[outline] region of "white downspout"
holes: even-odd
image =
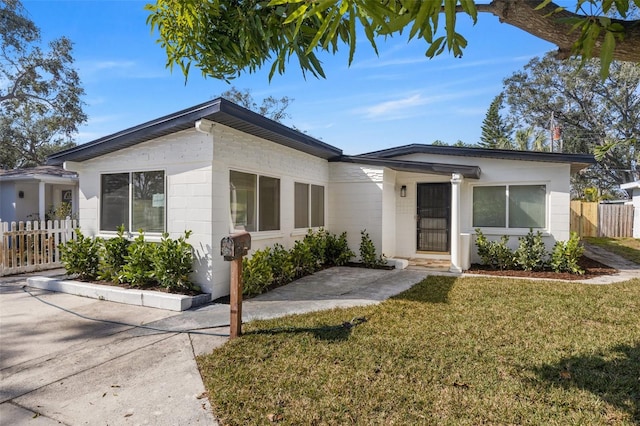
[[[452,173],[451,182],[451,233],[451,249],[450,247],[451,261],[450,272],[458,273],[462,273],[460,250],[460,188],[463,178],[461,174],[457,173]]]
[[[39,219],[40,221],[44,221],[46,220],[45,215],[45,182],[41,181],[39,183]]]

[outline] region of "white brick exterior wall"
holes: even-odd
[[[80,177],[80,226],[86,235],[99,235],[100,185],[100,174],[152,170],[164,170],[166,179],[166,217],[167,231],[174,239],[187,230],[194,231],[188,241],[195,247],[197,260],[193,279],[215,298],[229,294],[229,265],[220,255],[220,240],[232,231],[229,203],[229,169],[275,177],[281,180],[280,197],[281,231],[252,233],[252,249],[259,249],[278,242],[287,247],[292,246],[294,239],[304,235],[307,230],[294,230],[294,181],[325,186],[325,219],[328,211],[328,161],[217,124],[209,135],[194,130],[186,130],[80,163],[73,164]],[[149,240],[159,240],[159,237],[149,236]]]
[[[383,169],[369,166],[346,163],[330,163],[330,173],[329,196],[331,208],[329,212],[329,221],[332,232],[339,233],[346,231],[350,248],[358,255],[361,235],[361,230],[366,230],[375,246],[378,254],[382,254],[383,237],[382,233],[383,225],[383,190],[385,186]]]
[[[160,170],[164,170],[166,182],[166,230],[172,238],[177,238],[186,230],[193,230],[192,234],[188,241],[195,247],[197,260],[193,279],[204,287],[205,292],[209,290],[207,282],[209,276],[213,249],[211,219],[211,169],[213,148],[209,137],[194,130],[186,130],[83,162],[77,165],[80,180],[79,203],[80,228],[87,235],[102,235],[99,230],[100,216],[100,180],[102,174],[109,173]],[[159,235],[147,235],[149,241],[159,241]]]
[[[429,257],[416,252],[417,183],[450,182],[451,176],[402,172],[396,172],[386,168],[346,163],[330,163],[330,198],[331,202],[330,221],[333,232],[347,231],[351,248],[357,253],[361,229],[367,229],[378,251],[389,257]],[[460,232],[474,234],[472,221],[473,185],[532,184],[545,184],[547,189],[547,228],[543,230],[546,245],[550,250],[556,241],[569,239],[569,164],[564,164],[424,154],[415,154],[396,158],[406,160],[479,166],[481,170],[481,179],[463,179],[460,194]],[[484,230],[489,239],[498,239],[502,234],[513,235],[510,242],[514,249],[518,243],[517,237],[526,234],[527,230]],[[473,237],[470,248],[472,261],[477,261]],[[399,197],[402,184],[407,186],[407,197]]]
[[[229,262],[225,262],[219,254],[219,244],[221,239],[233,231],[229,206],[229,170],[268,176],[280,179],[280,211],[281,227],[280,231],[252,232],[252,251],[279,243],[288,248],[292,247],[296,239],[303,237],[307,233],[306,229],[298,230],[294,229],[294,182],[325,186],[325,228],[330,228],[327,214],[329,210],[328,187],[329,166],[326,160],[268,141],[246,134],[217,123],[212,130],[214,145],[212,205],[213,210],[212,229],[217,252],[213,258],[213,276],[212,287],[217,295],[228,295],[229,279]]]

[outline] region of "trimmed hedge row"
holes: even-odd
[[[141,229],[138,236],[131,242],[124,235],[124,227],[120,226],[116,237],[108,239],[85,237],[80,230],[76,229],[76,239],[60,245],[60,257],[68,275],[74,275],[83,280],[102,280],[117,283],[126,283],[132,286],[142,288],[158,285],[165,288],[170,292],[197,292],[201,289],[189,280],[189,275],[192,271],[194,258],[192,246],[186,242],[192,231],[187,231],[176,240],[169,238],[167,233],[163,234],[160,243],[145,242],[144,233]]]
[[[578,262],[584,252],[584,248],[580,243],[580,239],[577,233],[572,232],[568,241],[557,241],[551,252],[547,252],[542,238],[542,234],[539,230],[534,234],[532,228],[526,236],[519,238],[519,246],[514,252],[507,246],[510,237],[504,234],[499,241],[489,241],[480,230],[476,229],[476,245],[483,265],[488,265],[494,269],[519,269],[527,271],[539,271],[551,269],[555,272],[568,272],[574,274],[583,274],[584,270],[579,266]]]

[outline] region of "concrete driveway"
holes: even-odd
[[[216,424],[194,357],[225,343],[228,335],[229,305],[212,304],[181,313],[103,301],[24,287],[26,276],[0,279],[0,424],[69,425],[207,425]],[[387,271],[356,268],[331,268],[247,301],[243,305],[243,321],[334,308],[377,303],[412,286],[428,274],[424,271]]]
[[[25,292],[23,279],[0,279],[0,424],[20,425],[24,424],[45,425],[53,424],[84,425],[146,424],[153,425],[200,424],[210,425],[215,423],[194,358],[194,348],[189,334],[160,332],[121,324],[151,324],[175,316],[176,312],[120,304],[33,289],[28,289],[32,294]],[[225,342],[227,337],[199,336],[202,349],[205,340],[210,349]],[[215,333],[228,334],[228,330],[210,330]],[[94,318],[114,322],[94,321],[86,318]]]

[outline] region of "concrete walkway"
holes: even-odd
[[[211,304],[181,313],[138,306],[132,306],[35,289],[24,288],[27,276],[0,278],[0,424],[69,425],[200,425],[216,424],[194,358],[224,344],[228,340],[229,305]],[[373,270],[357,268],[330,268],[249,300],[243,304],[243,320],[264,319],[325,309],[375,304],[409,288],[433,272],[425,270]],[[588,246],[586,255],[620,270],[619,274],[582,281],[593,284],[605,284],[640,277],[639,266],[596,247]]]
[[[608,284],[625,281],[635,278],[640,278],[640,265],[625,259],[600,247],[582,242],[585,248],[585,256],[619,270],[617,274],[597,277],[581,281],[588,284]]]

